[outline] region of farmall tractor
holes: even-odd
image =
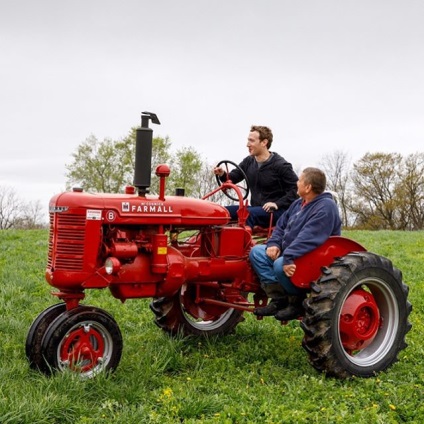
[[[49,205],[50,224],[48,260],[45,276],[48,283],[57,290],[52,294],[62,301],[44,310],[33,322],[26,339],[26,354],[31,367],[47,374],[69,370],[83,377],[92,377],[99,373],[116,369],[120,361],[123,345],[121,332],[114,318],[107,312],[96,307],[82,304],[87,289],[108,289],[116,299],[152,298],[151,306],[156,324],[169,335],[222,335],[232,332],[243,319],[243,314],[266,304],[268,300],[249,262],[248,254],[254,244],[261,242],[245,224],[248,213],[246,208],[248,189],[230,182],[217,182],[217,188],[202,199],[187,198],[182,195],[165,195],[166,179],[170,173],[168,165],[159,165],[156,170],[159,181],[159,195],[148,194],[151,181],[152,130],[148,122],[159,124],[156,114],[144,112],[141,127],[137,129],[134,187],[127,187],[125,194],[93,194],[77,189],[54,196]],[[326,243],[298,260],[293,283],[309,292],[304,304],[304,315],[298,319],[304,334],[302,344],[314,368],[331,376],[346,378],[351,376],[370,377],[390,366],[406,346],[405,337],[411,326],[407,320],[412,308],[407,299],[409,289],[402,281],[402,274],[388,259],[369,252],[355,241],[342,237],[331,237]],[[222,191],[239,202],[238,221],[233,223],[226,208],[207,199]]]

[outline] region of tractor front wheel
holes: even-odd
[[[52,322],[43,338],[41,347],[46,366],[42,371],[48,374],[53,371],[62,371],[69,370],[78,374],[82,377],[90,378],[102,372],[114,370],[118,366],[122,352],[122,335],[116,322],[110,314],[98,308],[86,306],[79,306],[60,315]]]
[[[66,303],[59,303],[49,307],[39,314],[37,318],[33,322],[30,328],[26,339],[25,348],[26,356],[32,369],[38,369],[41,371],[46,370],[46,364],[42,354],[41,343],[43,338],[51,323],[61,314],[66,310]]]
[[[239,323],[244,319],[242,311],[237,310],[223,306],[212,305],[198,300],[199,296],[196,285],[192,284],[186,284],[174,296],[157,298],[151,302],[150,307],[156,316],[154,321],[162,330],[171,335],[182,334],[186,336],[191,335],[201,336],[210,335],[219,335],[231,333]],[[203,299],[207,298],[223,300],[219,295],[219,290],[212,287],[202,286],[200,289],[200,294]]]
[[[330,376],[345,378],[353,376],[370,377],[387,368],[397,360],[398,353],[407,346],[405,336],[411,327],[408,318],[412,308],[407,299],[409,289],[402,281],[401,272],[387,259],[369,252],[357,252],[338,259],[328,268],[324,268],[320,279],[312,285],[311,296],[304,301],[306,312],[301,325],[304,332],[303,346],[308,353],[312,366]]]

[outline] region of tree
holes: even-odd
[[[93,134],[77,148],[77,152],[72,154],[74,160],[72,164],[66,166],[68,173],[67,189],[75,185],[79,185],[87,191],[102,192],[119,192],[128,180],[130,164],[128,160],[128,146],[122,142],[115,142],[110,139],[106,139],[101,143]]]
[[[199,174],[203,164],[201,157],[196,150],[190,147],[184,147],[176,152],[175,158],[171,162],[171,171],[172,171],[168,180],[168,192],[174,195],[176,188],[184,188],[186,196],[194,196],[199,194]]]
[[[397,153],[367,153],[353,166],[352,179],[354,186],[353,193],[354,197],[351,206],[352,210],[358,217],[358,225],[366,229],[402,229],[399,220],[399,207],[401,200],[398,195],[400,186],[402,181],[401,169],[402,161],[402,156]]]
[[[111,193],[117,193],[123,191],[125,186],[133,184],[135,159],[135,147],[136,129],[132,128],[128,136],[123,139],[118,141],[114,141],[110,139],[105,139],[101,142],[93,134],[89,137],[78,147],[76,152],[72,154],[73,158],[73,163],[66,165],[67,171],[67,189],[75,185],[80,186],[87,191]],[[157,164],[161,163],[165,163],[169,160],[170,154],[169,150],[171,144],[169,138],[162,138],[158,137],[153,139],[152,144],[152,173],[156,168]],[[151,187],[155,187],[158,178],[153,174]]]
[[[168,164],[171,160],[171,151],[170,153],[171,143],[169,137],[161,138],[162,137],[153,138],[152,145],[152,173],[150,191],[152,193],[158,193],[159,187],[159,177],[155,174],[157,166],[161,164]]]
[[[341,212],[342,224],[346,227],[350,226],[352,220],[349,211],[349,205],[351,201],[350,191],[350,179],[349,175],[350,169],[350,159],[346,152],[338,151],[334,151],[334,152],[323,157],[320,163],[327,177],[327,189],[336,193],[339,207]]]
[[[28,229],[41,228],[44,226],[42,208],[40,201],[30,202],[26,203],[18,197],[14,189],[10,187],[0,186],[0,229]]]
[[[16,225],[15,223],[15,228],[24,229],[35,229],[44,227],[45,225],[43,221],[44,215],[42,206],[40,201],[39,200],[23,204],[22,209],[21,218],[17,220]]]
[[[415,153],[408,156],[404,159],[402,169],[402,178],[401,182],[397,188],[397,195],[399,202],[400,226],[405,229],[412,230],[422,230],[424,227],[424,153]]]
[[[22,214],[22,210],[23,202],[18,197],[14,189],[10,187],[0,186],[0,229],[7,229],[14,228],[16,221],[20,218]]]
[[[67,188],[77,185],[82,187],[86,191],[115,193],[123,191],[124,187],[133,183],[135,160],[136,128],[132,128],[127,136],[118,142],[108,139],[100,141],[93,135],[87,138],[77,149],[73,155],[73,162],[67,166]],[[174,194],[176,188],[184,188],[187,196],[202,197],[213,186],[211,166],[205,163],[197,151],[191,147],[178,150],[174,156],[171,152],[171,142],[169,138],[155,137],[152,141],[151,181],[150,190],[151,194],[157,194],[159,183],[158,178],[155,174],[157,166],[165,163],[170,165],[171,173],[167,181],[167,190],[168,194]]]
[[[193,195],[194,197],[201,198],[213,190],[218,186],[215,176],[212,171],[214,167],[210,164],[206,162],[202,162],[202,165],[196,177],[197,179],[194,190]],[[217,201],[221,203],[214,195],[213,197],[209,198],[210,201]]]

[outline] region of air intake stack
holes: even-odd
[[[145,197],[145,194],[149,192],[149,188],[151,184],[152,150],[153,130],[149,126],[149,119],[152,123],[160,125],[160,122],[156,114],[149,112],[142,112],[141,121],[141,127],[136,130],[135,162],[134,179],[134,185],[138,190],[139,196]]]

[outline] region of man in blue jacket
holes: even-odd
[[[273,140],[273,135],[271,129],[265,126],[252,126],[248,135],[247,146],[249,154],[238,166],[244,171],[251,193],[250,203],[248,207],[249,215],[245,224],[252,228],[256,226],[267,227],[270,222],[270,212],[273,211],[273,226],[281,215],[297,197],[296,193],[297,189],[296,185],[298,178],[290,163],[277,153],[270,151]],[[243,174],[237,169],[232,170],[228,175],[221,167],[215,167],[214,172],[223,181],[230,179],[235,185],[244,179]],[[233,220],[237,219],[238,205],[226,206]]]
[[[306,291],[296,287],[291,283],[290,279],[296,271],[294,260],[313,250],[325,242],[331,235],[341,235],[341,221],[337,206],[330,193],[324,192],[326,185],[326,175],[319,169],[310,167],[303,170],[297,183],[299,197],[279,219],[273,232],[266,244],[253,246],[249,256],[251,263],[259,278],[264,291],[271,300],[267,306],[254,309],[254,314],[258,316],[269,316],[274,315],[276,319],[284,321],[297,318],[303,314],[302,303],[306,296]]]

